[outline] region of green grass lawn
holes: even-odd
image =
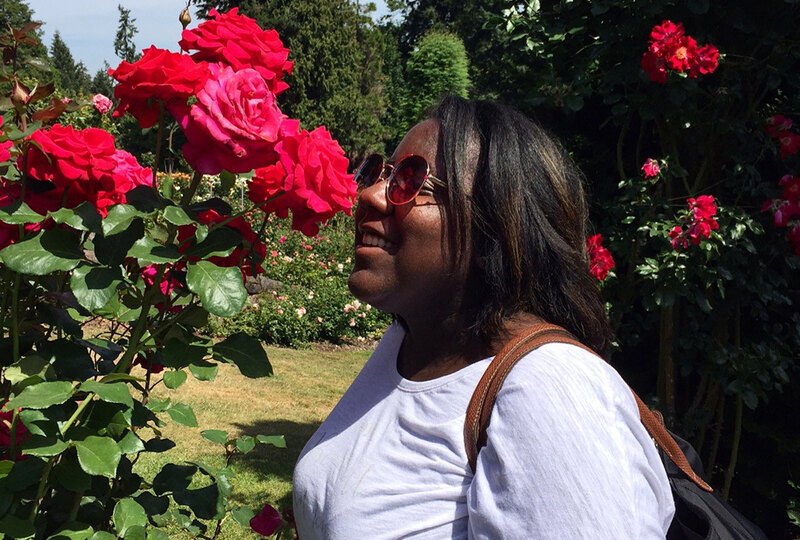
[[[265,379],[249,379],[241,375],[235,366],[221,364],[216,379],[211,382],[199,382],[190,376],[188,381],[177,390],[169,390],[160,385],[155,395],[190,404],[195,411],[200,428],[187,428],[171,422],[163,432],[164,436],[175,441],[176,447],[162,454],[145,453],[136,465],[136,471],[150,481],[165,462],[202,461],[213,466],[223,466],[225,454],[220,447],[202,438],[199,432],[205,429],[223,429],[232,436],[247,435],[285,435],[287,448],[281,449],[259,444],[250,454],[235,457],[231,467],[235,470],[233,504],[258,508],[269,502],[276,508],[291,505],[291,477],[294,464],[305,443],[327,415],[354,378],[371,352],[360,350],[294,350],[267,347],[268,354],[276,375]],[[225,521],[220,538],[229,539],[252,538],[257,537],[230,518]]]

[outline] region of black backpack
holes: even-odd
[[[675,504],[675,514],[667,536],[668,540],[768,540],[763,531],[720,498],[703,479],[704,471],[699,456],[689,443],[666,430],[659,414],[651,411],[634,392],[642,422],[657,446],[665,466]],[[468,406],[465,424],[465,446],[471,470],[475,473],[478,451],[486,444],[487,430],[495,399],[504,380],[515,364],[529,352],[547,343],[570,343],[596,354],[582,344],[571,334],[561,327],[549,324],[538,324],[531,327],[508,343],[495,357],[479,382]]]

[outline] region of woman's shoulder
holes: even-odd
[[[615,369],[600,357],[578,346],[564,343],[548,343],[527,354],[512,369],[498,394],[497,403],[501,404],[506,401],[520,401],[522,406],[551,409],[562,414],[568,414],[572,411],[600,406],[609,411],[620,410],[627,416],[634,411],[638,417],[638,411],[630,389]]]

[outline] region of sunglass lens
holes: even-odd
[[[358,186],[362,188],[368,187],[375,183],[379,178],[384,166],[383,158],[378,154],[372,154],[364,160],[355,173],[355,180]]]
[[[389,184],[388,189],[388,197],[391,202],[398,205],[407,203],[416,197],[421,188],[428,170],[428,165],[424,158],[417,156],[408,156],[397,163],[393,171],[392,180]]]

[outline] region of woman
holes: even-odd
[[[536,321],[561,324],[594,350],[603,350],[610,339],[607,319],[585,255],[586,207],[579,174],[562,149],[535,124],[511,109],[496,104],[447,97],[428,118],[410,130],[386,164],[371,156],[356,173],[361,186],[356,214],[355,264],[348,283],[355,297],[397,317],[358,376],[302,452],[294,476],[294,510],[301,539],[410,538],[581,538],[636,539],[665,537],[674,509],[667,478],[655,447],[640,422],[633,396],[615,371],[596,356],[569,344],[548,344],[528,355],[513,369],[500,390],[492,414],[486,446],[480,451],[474,476],[467,462],[463,434],[466,406],[485,368],[509,337]]]

